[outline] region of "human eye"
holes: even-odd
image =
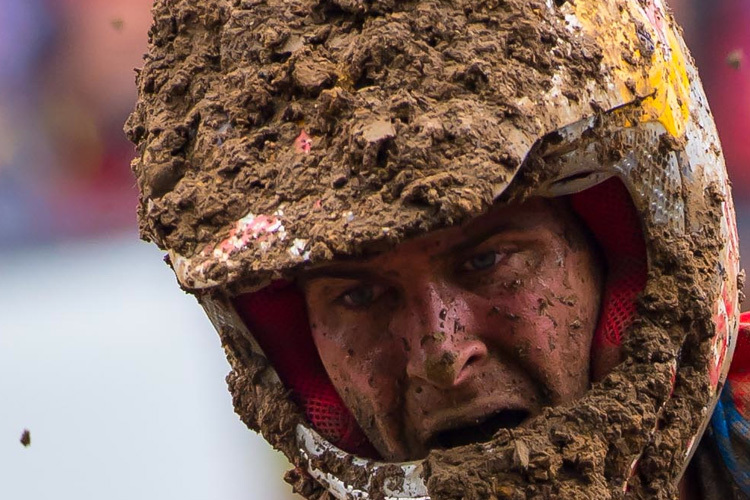
[[[460,266],[460,270],[468,272],[488,270],[496,265],[504,258],[504,254],[496,251],[489,251],[476,254],[463,261]]]
[[[384,291],[384,287],[372,284],[363,284],[350,288],[340,295],[339,299],[342,304],[350,308],[365,308],[373,304],[380,296]]]

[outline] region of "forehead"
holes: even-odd
[[[303,279],[329,274],[342,266],[356,266],[361,264],[376,265],[399,258],[409,259],[417,255],[429,257],[469,249],[494,235],[521,236],[528,238],[541,238],[558,234],[562,236],[576,223],[571,211],[566,202],[559,199],[533,198],[519,204],[494,206],[487,212],[468,221],[461,225],[433,231],[425,235],[403,242],[388,250],[366,258],[337,260],[303,272]]]

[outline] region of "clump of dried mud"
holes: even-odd
[[[542,1],[248,0],[156,0],[149,53],[138,79],[140,99],[126,129],[139,150],[133,166],[141,193],[139,216],[142,237],[189,259],[212,255],[237,220],[249,213],[279,216],[290,238],[301,239],[304,252],[290,253],[283,238],[263,248],[251,245],[234,256],[233,265],[213,263],[204,270],[207,278],[221,284],[264,282],[274,270],[293,269],[305,251],[309,263],[393,244],[411,235],[456,222],[484,211],[509,181],[538,137],[562,125],[533,98],[551,89],[553,73],[563,74],[564,92],[571,115],[582,116],[600,108],[577,83],[600,78],[599,49],[583,36],[572,37]],[[434,499],[535,498],[618,498],[633,469],[629,493],[639,498],[671,498],[688,441],[698,427],[709,390],[704,371],[709,354],[705,339],[714,329],[706,304],[714,300],[705,290],[716,290],[720,190],[679,195],[693,198],[687,218],[689,235],[646,227],[652,272],[639,304],[640,318],[630,331],[625,347],[627,361],[572,407],[549,409],[529,427],[499,432],[491,443],[433,452],[426,460],[426,480]],[[328,494],[306,475],[294,438],[294,428],[304,418],[283,392],[258,383],[271,372],[265,360],[251,352],[247,339],[230,330],[220,332],[233,369],[228,380],[237,411],[248,426],[260,431],[298,467],[286,478],[308,498],[326,498]],[[671,399],[674,362],[681,363]],[[688,335],[694,347],[680,351]],[[631,461],[645,449],[635,469]]]
[[[126,130],[139,149],[133,166],[141,193],[139,216],[142,237],[196,261],[219,246],[237,220],[248,214],[279,215],[289,238],[260,248],[252,245],[238,252],[232,266],[209,266],[204,275],[214,282],[226,282],[241,276],[268,277],[264,271],[288,268],[301,264],[288,250],[292,238],[304,241],[302,252],[312,262],[363,251],[362,242],[389,244],[439,225],[452,224],[484,210],[510,179],[533,142],[546,131],[560,126],[534,97],[551,89],[553,73],[564,74],[571,106],[590,110],[588,95],[579,95],[578,82],[598,74],[600,54],[585,36],[570,37],[560,20],[544,24],[549,14],[544,2],[341,1],[297,0],[156,1],[150,51],[138,78],[140,98]]]

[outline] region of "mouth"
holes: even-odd
[[[511,409],[506,409],[481,418],[467,425],[449,429],[439,432],[433,436],[431,448],[441,448],[445,449],[475,443],[482,443],[490,440],[498,430],[508,428],[514,428],[519,426],[530,416],[530,412],[525,410]]]

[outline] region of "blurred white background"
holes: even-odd
[[[291,498],[290,488],[281,478],[286,468],[283,458],[241,423],[234,413],[223,379],[229,370],[217,335],[195,300],[178,290],[173,276],[156,248],[138,241],[136,234],[126,233],[119,237],[0,252],[0,499],[91,499],[126,500],[138,499],[223,500]],[[31,444],[27,449],[18,441],[25,427],[31,431]]]

